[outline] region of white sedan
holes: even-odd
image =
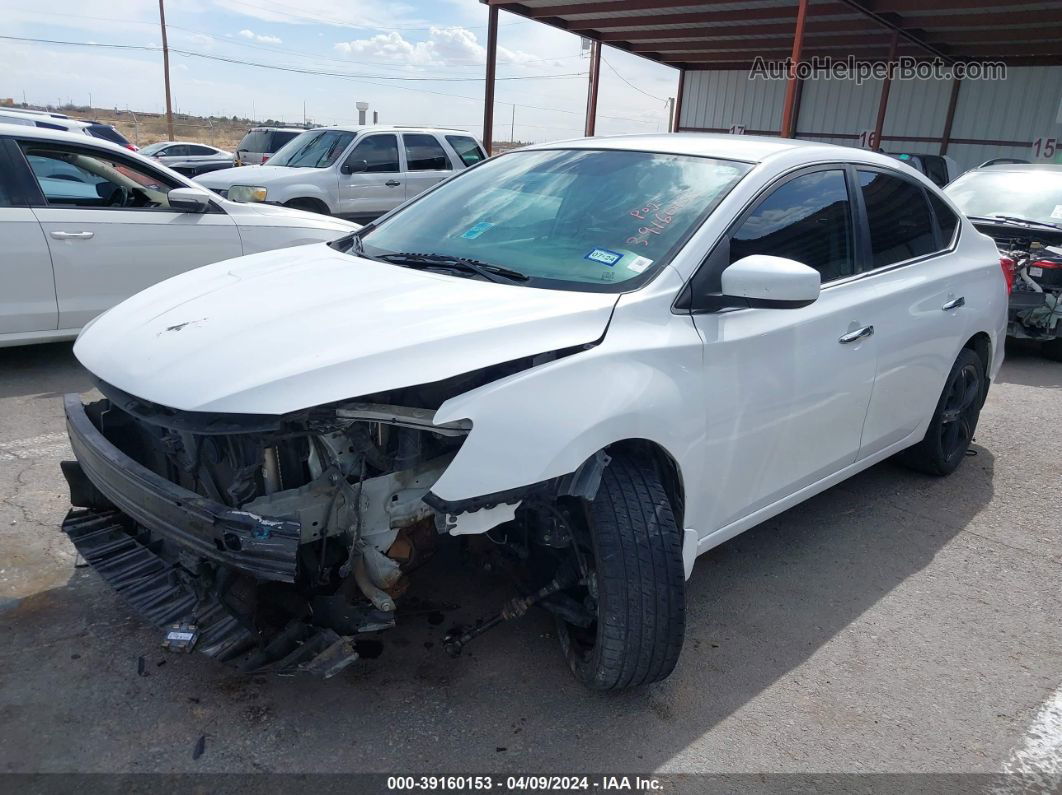
[[[358,228],[354,224],[292,209],[230,202],[153,161],[108,142],[64,132],[24,126],[0,125],[0,235],[5,247],[0,266],[0,346],[70,339],[92,318],[136,292],[179,273],[220,260],[282,247],[330,240]]]
[[[164,141],[151,144],[139,150],[142,155],[149,157],[167,166],[205,162],[227,161],[230,166],[235,165],[234,153],[208,145],[195,142],[175,141]]]
[[[447,536],[486,535],[519,583],[494,617],[450,634],[444,646],[454,654],[490,628],[537,605],[556,615],[563,652],[577,678],[592,689],[627,688],[666,678],[679,658],[685,627],[685,585],[698,555],[892,455],[935,476],[949,474],[961,464],[1003,355],[1008,295],[997,249],[923,176],[886,155],[793,140],[682,134],[592,139],[530,147],[487,160],[338,242],[217,264],[149,289],[103,316],[79,338],[74,354],[98,379],[105,399],[86,406],[74,394],[65,403],[76,462],[64,467],[75,507],[63,526],[88,561],[154,623],[182,628],[166,643],[201,651],[247,670],[307,671],[329,676],[357,659],[356,637],[393,626],[407,576]],[[235,583],[224,605],[209,584]],[[141,584],[139,571],[158,572],[155,584]]]

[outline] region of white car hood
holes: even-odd
[[[518,358],[595,341],[604,335],[617,294],[537,289],[414,270],[343,254],[322,243],[268,252],[209,265],[155,285],[116,306],[85,327],[73,350],[84,367],[104,381],[142,399],[180,410],[267,414],[280,414],[330,402],[438,380]]]
[[[271,166],[267,165],[244,166],[221,170],[196,176],[192,180],[210,188],[218,188],[227,189],[233,185],[268,186],[280,180],[296,180],[309,173],[316,175],[321,173],[322,169],[308,168],[294,168],[282,166]]]

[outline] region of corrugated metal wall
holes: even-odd
[[[1031,142],[1037,138],[1057,138],[1062,145],[1062,66],[1010,68],[1006,81],[964,81],[959,94],[948,153],[963,169],[973,167],[988,159],[1006,156],[1032,159]],[[780,126],[786,81],[749,80],[747,71],[688,71],[685,79],[681,118],[681,127],[724,130],[735,124],[774,135]],[[858,133],[874,128],[882,84],[876,79],[857,85],[854,80],[814,79],[804,83],[796,132],[800,138],[855,146]],[[950,80],[893,80],[883,132],[886,151],[938,154],[952,88]],[[932,141],[889,141],[889,136],[936,138]],[[972,138],[986,143],[961,143]],[[1021,142],[1018,146],[991,142]],[[1054,160],[1062,163],[1062,150]]]
[[[718,130],[727,130],[734,125],[742,125],[748,130],[777,131],[784,101],[785,81],[750,80],[748,71],[688,71],[685,78],[681,120],[682,127]]]

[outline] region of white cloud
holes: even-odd
[[[214,4],[231,13],[273,23],[293,25],[322,25],[367,29],[430,24],[413,15],[413,6],[392,0],[382,4],[374,0],[301,0],[297,3],[287,4],[274,0],[213,0]],[[381,5],[387,6],[381,13]]]
[[[409,41],[396,31],[378,34],[369,38],[340,42],[334,45],[336,50],[346,54],[404,63],[414,66],[477,65],[485,62],[486,49],[478,41],[475,33],[463,27],[430,27],[428,40],[416,42]],[[498,47],[498,62],[518,64],[534,59],[532,55],[516,50]]]
[[[238,35],[243,38],[261,43],[272,44],[281,44],[283,40],[278,37],[264,34],[257,34],[248,29],[242,29]]]

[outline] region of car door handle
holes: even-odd
[[[941,307],[943,311],[947,311],[965,306],[965,298],[961,296],[950,300],[945,303]]]
[[[858,340],[870,337],[874,334],[874,327],[869,325],[844,334],[837,340],[841,344],[848,344]]]
[[[52,238],[59,240],[82,239],[89,239],[94,236],[94,232],[90,231],[69,232],[63,231],[52,231],[50,234]]]
[[[398,186],[402,183],[396,180],[392,179],[385,182],[386,187],[387,186],[392,187]]]

